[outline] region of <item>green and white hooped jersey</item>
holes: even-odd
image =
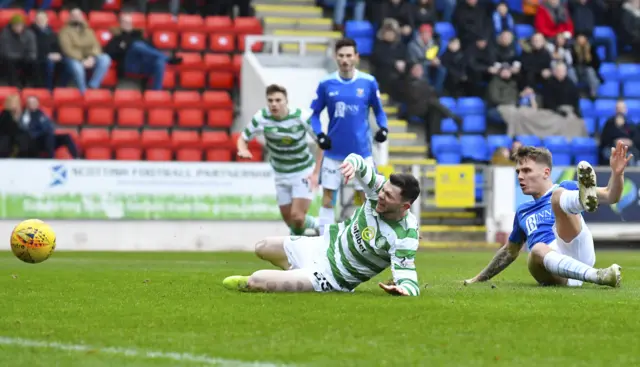
[[[345,159],[353,164],[356,169],[356,177],[360,182],[366,195],[367,200],[350,218],[343,222],[329,226],[329,232],[330,240],[327,255],[331,268],[332,274],[341,287],[351,290],[372,278],[390,266],[395,284],[405,288],[412,297],[420,294],[415,264],[415,255],[419,246],[418,233],[419,229],[417,220],[413,214],[409,212],[399,222],[386,222],[375,210],[379,192],[386,180],[384,176],[376,174],[373,168],[366,164],[362,156],[351,154]]]
[[[313,131],[310,122],[311,113],[305,113],[300,108],[290,109],[289,115],[281,119],[273,117],[266,107],[257,112],[242,133],[242,137],[245,141],[249,141],[259,134],[264,135],[269,155],[269,160],[276,174],[291,174],[303,172],[313,166],[314,158],[306,138],[307,131],[313,136]]]

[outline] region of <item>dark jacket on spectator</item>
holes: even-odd
[[[56,33],[48,26],[44,29],[39,27],[34,23],[31,28],[35,36],[37,48],[37,59],[42,62],[47,60],[49,53],[60,52],[60,50]]]
[[[573,61],[573,66],[577,68],[582,67],[592,67],[596,72],[602,84],[605,81],[599,73],[601,62],[594,46],[590,45],[588,52],[589,60],[587,60],[586,54],[584,56],[578,53],[577,45],[574,45],[571,49],[571,53]]]
[[[33,33],[30,29],[26,28],[19,34],[16,34],[8,24],[0,34],[0,57],[12,60],[24,60],[35,61],[37,56],[37,48],[35,35]]]
[[[392,4],[391,2],[387,1],[381,5],[380,18],[377,23],[382,24],[385,18],[392,18],[398,21],[400,27],[407,25],[414,29],[415,29],[414,19],[414,15],[413,13],[414,9],[413,4],[411,4],[406,1],[402,1],[397,5]]]
[[[617,139],[626,138],[632,140],[634,148],[640,146],[640,132],[637,127],[627,116],[621,115],[621,116],[625,121],[623,125],[619,126],[617,125],[616,120],[617,115],[614,115],[607,120],[600,135],[599,156],[601,165],[608,164],[609,157],[604,154],[605,150],[615,146]]]
[[[533,78],[541,72],[542,70],[550,68],[552,59],[550,54],[546,48],[543,48],[538,50],[532,49],[528,52],[524,52],[521,57],[522,63],[522,68],[525,73],[530,76],[528,80],[525,81],[526,86],[535,87],[535,81]]]
[[[467,74],[468,61],[463,51],[459,50],[457,52],[453,52],[448,49],[444,53],[441,58],[441,63],[447,70],[447,78],[454,78],[455,83],[466,78]]]
[[[504,79],[499,76],[494,76],[489,83],[487,89],[487,99],[490,105],[493,107],[500,105],[517,105],[519,98],[518,85],[517,81],[512,78],[508,79]]]
[[[44,113],[39,109],[35,111],[26,110],[23,114],[21,118],[21,122],[26,130],[29,134],[31,138],[37,138],[46,135],[55,134],[54,124],[52,120]]]
[[[640,42],[640,9],[636,9],[630,3],[625,3],[622,8],[622,12],[621,19],[622,24],[621,31],[624,41],[629,42]]]
[[[592,35],[595,27],[595,23],[594,6],[591,0],[587,0],[587,4],[582,4],[578,1],[572,2],[570,8],[571,12],[571,16],[573,20],[575,33],[584,33],[589,39]]]
[[[124,32],[119,28],[111,29],[112,36],[111,40],[104,46],[104,52],[109,55],[112,60],[117,63],[117,69],[120,76],[124,75],[125,62],[125,57],[127,52],[133,43],[137,41],[145,41],[143,32],[141,30],[135,29],[129,32]]]
[[[470,45],[466,52],[468,60],[468,64],[471,71],[483,74],[487,72],[487,69],[494,65],[496,62],[496,56],[495,51],[492,46],[488,44],[484,49],[478,48],[476,44],[472,44],[474,45]]]
[[[566,78],[561,81],[558,80],[552,76],[545,84],[542,92],[543,104],[543,108],[560,113],[559,107],[567,105],[572,106],[576,115],[581,116],[579,105],[579,101],[580,97],[578,88],[570,79]]]
[[[518,57],[514,42],[507,46],[504,46],[498,43],[495,47],[495,51],[496,61],[502,63],[506,63],[511,64],[518,59]]]
[[[374,73],[380,85],[380,89],[384,92],[388,93],[393,96],[395,93],[396,81],[400,78],[402,73],[396,69],[395,62],[399,60],[406,61],[407,50],[406,45],[401,41],[397,41],[392,43],[379,40],[376,40],[371,58],[371,61],[374,68]]]
[[[452,22],[455,28],[458,38],[460,38],[463,48],[465,48],[473,43],[478,36],[488,37],[493,33],[493,25],[485,7],[479,3],[474,6],[470,6],[466,1],[461,0],[456,6],[453,16]]]
[[[0,157],[6,158],[7,157],[15,157],[24,156],[28,153],[29,145],[29,135],[22,129],[19,124],[14,118],[12,113],[4,109],[0,114]]]
[[[424,6],[420,4],[416,4],[413,12],[414,20],[414,25],[417,30],[421,25],[425,24],[429,24],[434,25],[437,20],[437,16],[436,11],[433,0],[430,0],[429,3]]]

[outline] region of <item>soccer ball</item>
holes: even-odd
[[[51,227],[43,221],[36,219],[28,219],[18,224],[13,230],[11,236],[11,248],[14,255],[19,259],[27,263],[40,263],[48,259],[56,248],[56,237],[55,233]]]

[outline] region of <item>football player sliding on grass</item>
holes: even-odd
[[[523,147],[514,153],[519,183],[524,194],[532,196],[534,200],[521,204],[516,213],[511,234],[507,244],[498,250],[490,264],[475,277],[464,281],[465,285],[489,280],[510,265],[518,257],[521,247],[525,242],[529,251],[528,262],[528,269],[535,280],[542,285],[556,285],[579,286],[586,282],[618,288],[621,280],[621,267],[615,264],[603,269],[593,268],[596,260],[593,238],[582,215],[582,211],[595,212],[599,203],[613,204],[619,202],[624,182],[624,170],[632,155],[627,155],[628,147],[619,142],[611,152],[610,162],[611,174],[607,187],[597,187],[596,173],[589,163],[582,161],[577,164],[577,181],[564,181],[559,184],[553,184],[551,177],[552,161],[551,153],[545,148]]]
[[[415,266],[415,257],[418,246],[418,222],[409,209],[420,193],[420,187],[416,178],[409,174],[392,174],[388,180],[383,175],[377,175],[372,167],[359,155],[350,154],[339,167],[346,181],[355,179],[363,186],[367,201],[345,222],[327,225],[323,236],[317,237],[268,237],[256,244],[255,251],[258,256],[283,270],[259,270],[248,276],[230,276],[223,280],[224,286],[230,289],[242,291],[295,292],[329,292],[334,291],[349,292],[391,266],[393,284],[378,283],[380,287],[392,295],[416,296],[420,294]]]

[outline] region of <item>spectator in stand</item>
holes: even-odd
[[[337,31],[343,31],[344,27],[344,22],[347,4],[347,0],[336,0],[334,6],[333,29]],[[361,21],[365,19],[366,4],[365,0],[355,0],[353,7],[353,19],[356,20]]]
[[[628,0],[623,6],[623,11],[621,17],[622,26],[621,29],[621,38],[625,43],[630,45],[636,54],[640,54],[640,0]]]
[[[571,38],[574,33],[574,26],[565,2],[558,0],[543,0],[543,4],[539,7],[535,16],[534,23],[536,31],[543,34],[548,39],[555,39],[556,36],[561,33],[566,33],[567,38]]]
[[[3,110],[0,114],[0,158],[19,158],[27,156],[29,145],[29,139],[27,134],[20,126],[19,121],[21,114],[21,103],[19,95],[15,94],[6,97]]]
[[[0,64],[8,79],[9,85],[22,88],[28,84],[35,87],[40,86],[41,82],[40,74],[36,64],[37,60],[37,48],[35,36],[31,30],[26,28],[22,15],[17,14],[12,16],[9,23],[0,34]]]
[[[427,79],[434,88],[438,94],[441,94],[446,76],[446,69],[442,65],[438,55],[440,48],[440,41],[437,35],[434,37],[432,25],[425,24],[420,27],[419,32],[413,40],[408,44],[408,61],[413,64],[418,63],[423,65]]]
[[[421,63],[410,65],[407,78],[405,80],[402,97],[401,101],[407,104],[407,114],[409,118],[413,117],[417,117],[425,121],[426,135],[427,143],[432,135],[440,133],[440,123],[443,118],[452,118],[460,127],[462,123],[462,119],[441,103],[436,92],[424,78],[424,69]]]
[[[400,33],[404,41],[408,42],[411,38],[414,28],[414,17],[412,4],[405,2],[405,0],[388,0],[381,5],[380,10],[380,18],[378,21],[379,24],[383,24],[384,20],[388,18],[394,19],[399,23],[400,29]]]
[[[500,69],[500,65],[497,62],[496,56],[494,48],[490,45],[485,37],[478,35],[474,45],[468,47],[466,51],[469,69],[469,78],[473,88],[475,89],[474,95],[479,96],[483,95],[484,86],[481,84],[488,82],[492,76],[497,74]]]
[[[523,50],[522,61],[522,68],[524,73],[522,83],[524,87],[528,87],[535,88],[539,84],[551,77],[552,74],[550,69],[552,60],[551,55],[545,46],[545,41],[544,36],[540,33],[536,33],[531,37],[530,44],[523,42],[522,45]]]
[[[545,84],[542,93],[542,99],[544,108],[555,112],[565,117],[573,115],[580,116],[579,101],[580,97],[578,87],[571,80],[567,78],[567,69],[566,65],[559,63],[553,69],[553,77],[548,80]]]
[[[576,41],[572,49],[572,57],[579,81],[588,84],[591,98],[595,98],[602,81],[602,77],[599,75],[600,61],[595,48],[589,42],[586,36],[587,35],[579,34],[576,37]]]
[[[614,40],[609,38],[594,38],[594,31],[596,23],[596,14],[606,14],[608,10],[607,5],[603,0],[571,0],[570,5],[570,11],[572,19],[574,23],[574,37],[578,34],[584,34],[594,46],[605,46],[607,53],[607,57],[610,61],[614,61],[616,45]]]
[[[169,57],[145,41],[143,31],[133,28],[133,20],[131,14],[125,13],[120,14],[120,26],[111,30],[112,38],[105,47],[105,51],[111,59],[117,62],[119,76],[123,76],[127,73],[137,74],[150,75],[153,81],[152,90],[162,90],[164,75],[167,63],[174,64],[179,64],[182,60],[181,58]]]
[[[490,122],[498,124],[504,124],[502,117],[498,111],[498,107],[502,105],[511,105],[516,106],[519,101],[518,83],[512,76],[511,67],[504,65],[506,66],[501,68],[497,75],[493,76],[487,87],[487,101],[489,108],[487,111],[487,118]]]
[[[477,0],[463,0],[456,6],[452,22],[463,49],[464,50],[475,43],[478,36],[483,37],[487,37],[492,33],[493,26],[489,17],[487,10],[483,4],[479,4]]]
[[[400,31],[400,27],[397,21],[393,19],[386,19],[377,34],[377,39],[375,42],[371,59],[372,65],[374,69],[376,78],[379,82],[380,90],[389,94],[394,100],[399,95],[398,88],[398,83],[401,78],[406,72],[406,60],[407,50],[406,46],[401,40]]]
[[[518,56],[514,41],[514,37],[512,32],[507,30],[500,33],[498,37],[497,42],[495,49],[496,57],[496,61],[502,65],[503,68],[505,64],[509,66],[512,75],[519,74],[521,69],[521,63],[518,59]]]
[[[633,164],[638,165],[638,160],[640,156],[640,132],[636,124],[628,118],[626,105],[623,100],[619,100],[616,105],[616,113],[606,121],[600,136],[599,155],[599,163],[602,165],[608,164],[612,148],[621,140],[625,145],[629,147],[629,153],[634,154]]]
[[[23,3],[25,12],[28,13],[33,9],[34,9],[36,4],[36,0],[25,0]],[[47,10],[51,8],[51,6],[52,0],[43,0],[41,1],[40,2],[40,10]],[[15,0],[0,0],[0,9],[8,8],[14,1]]]
[[[451,23],[452,21],[457,2],[456,0],[435,0],[436,2],[436,7],[442,9],[442,21]]]
[[[440,60],[447,71],[445,81],[445,88],[450,95],[457,98],[462,96],[466,96],[471,88],[468,76],[468,62],[464,53],[461,49],[460,40],[457,38],[450,39],[446,50]]]
[[[59,47],[57,36],[48,24],[48,16],[46,12],[42,11],[38,11],[36,15],[34,24],[32,24],[31,29],[35,35],[37,47],[37,67],[43,77],[42,86],[52,90],[54,86],[54,82],[56,71],[56,66],[60,65],[62,58]],[[65,81],[62,85],[66,85],[67,73],[63,71],[62,76]]]
[[[414,14],[414,23],[415,27],[419,29],[423,24],[428,24],[433,26],[438,20],[437,14],[433,0],[418,0],[415,5]],[[455,0],[453,3],[455,7]]]
[[[552,69],[556,64],[560,63],[564,63],[567,68],[567,75],[571,81],[577,84],[578,80],[575,70],[573,66],[573,60],[572,53],[569,47],[567,42],[568,40],[565,34],[562,33],[558,34],[553,42],[547,42],[546,47],[550,54],[552,59],[551,64]]]
[[[29,134],[30,142],[29,156],[33,158],[40,158],[43,154],[48,158],[54,158],[56,149],[62,146],[66,146],[69,152],[74,158],[78,158],[78,150],[70,134],[56,134],[54,123],[40,108],[38,97],[33,96],[29,96],[26,101],[26,109],[21,116],[20,121],[23,129]]]
[[[93,30],[87,24],[84,15],[80,9],[76,8],[70,11],[69,21],[62,29],[59,34],[59,44],[65,59],[64,61],[80,92],[84,94],[87,88],[99,88],[111,64],[111,60],[109,56],[103,52]],[[86,76],[86,69],[93,69],[93,74],[91,78],[87,83]]]
[[[496,34],[500,34],[506,31],[515,32],[515,24],[512,16],[509,12],[508,6],[506,2],[501,1],[497,6],[492,16],[494,30]]]

